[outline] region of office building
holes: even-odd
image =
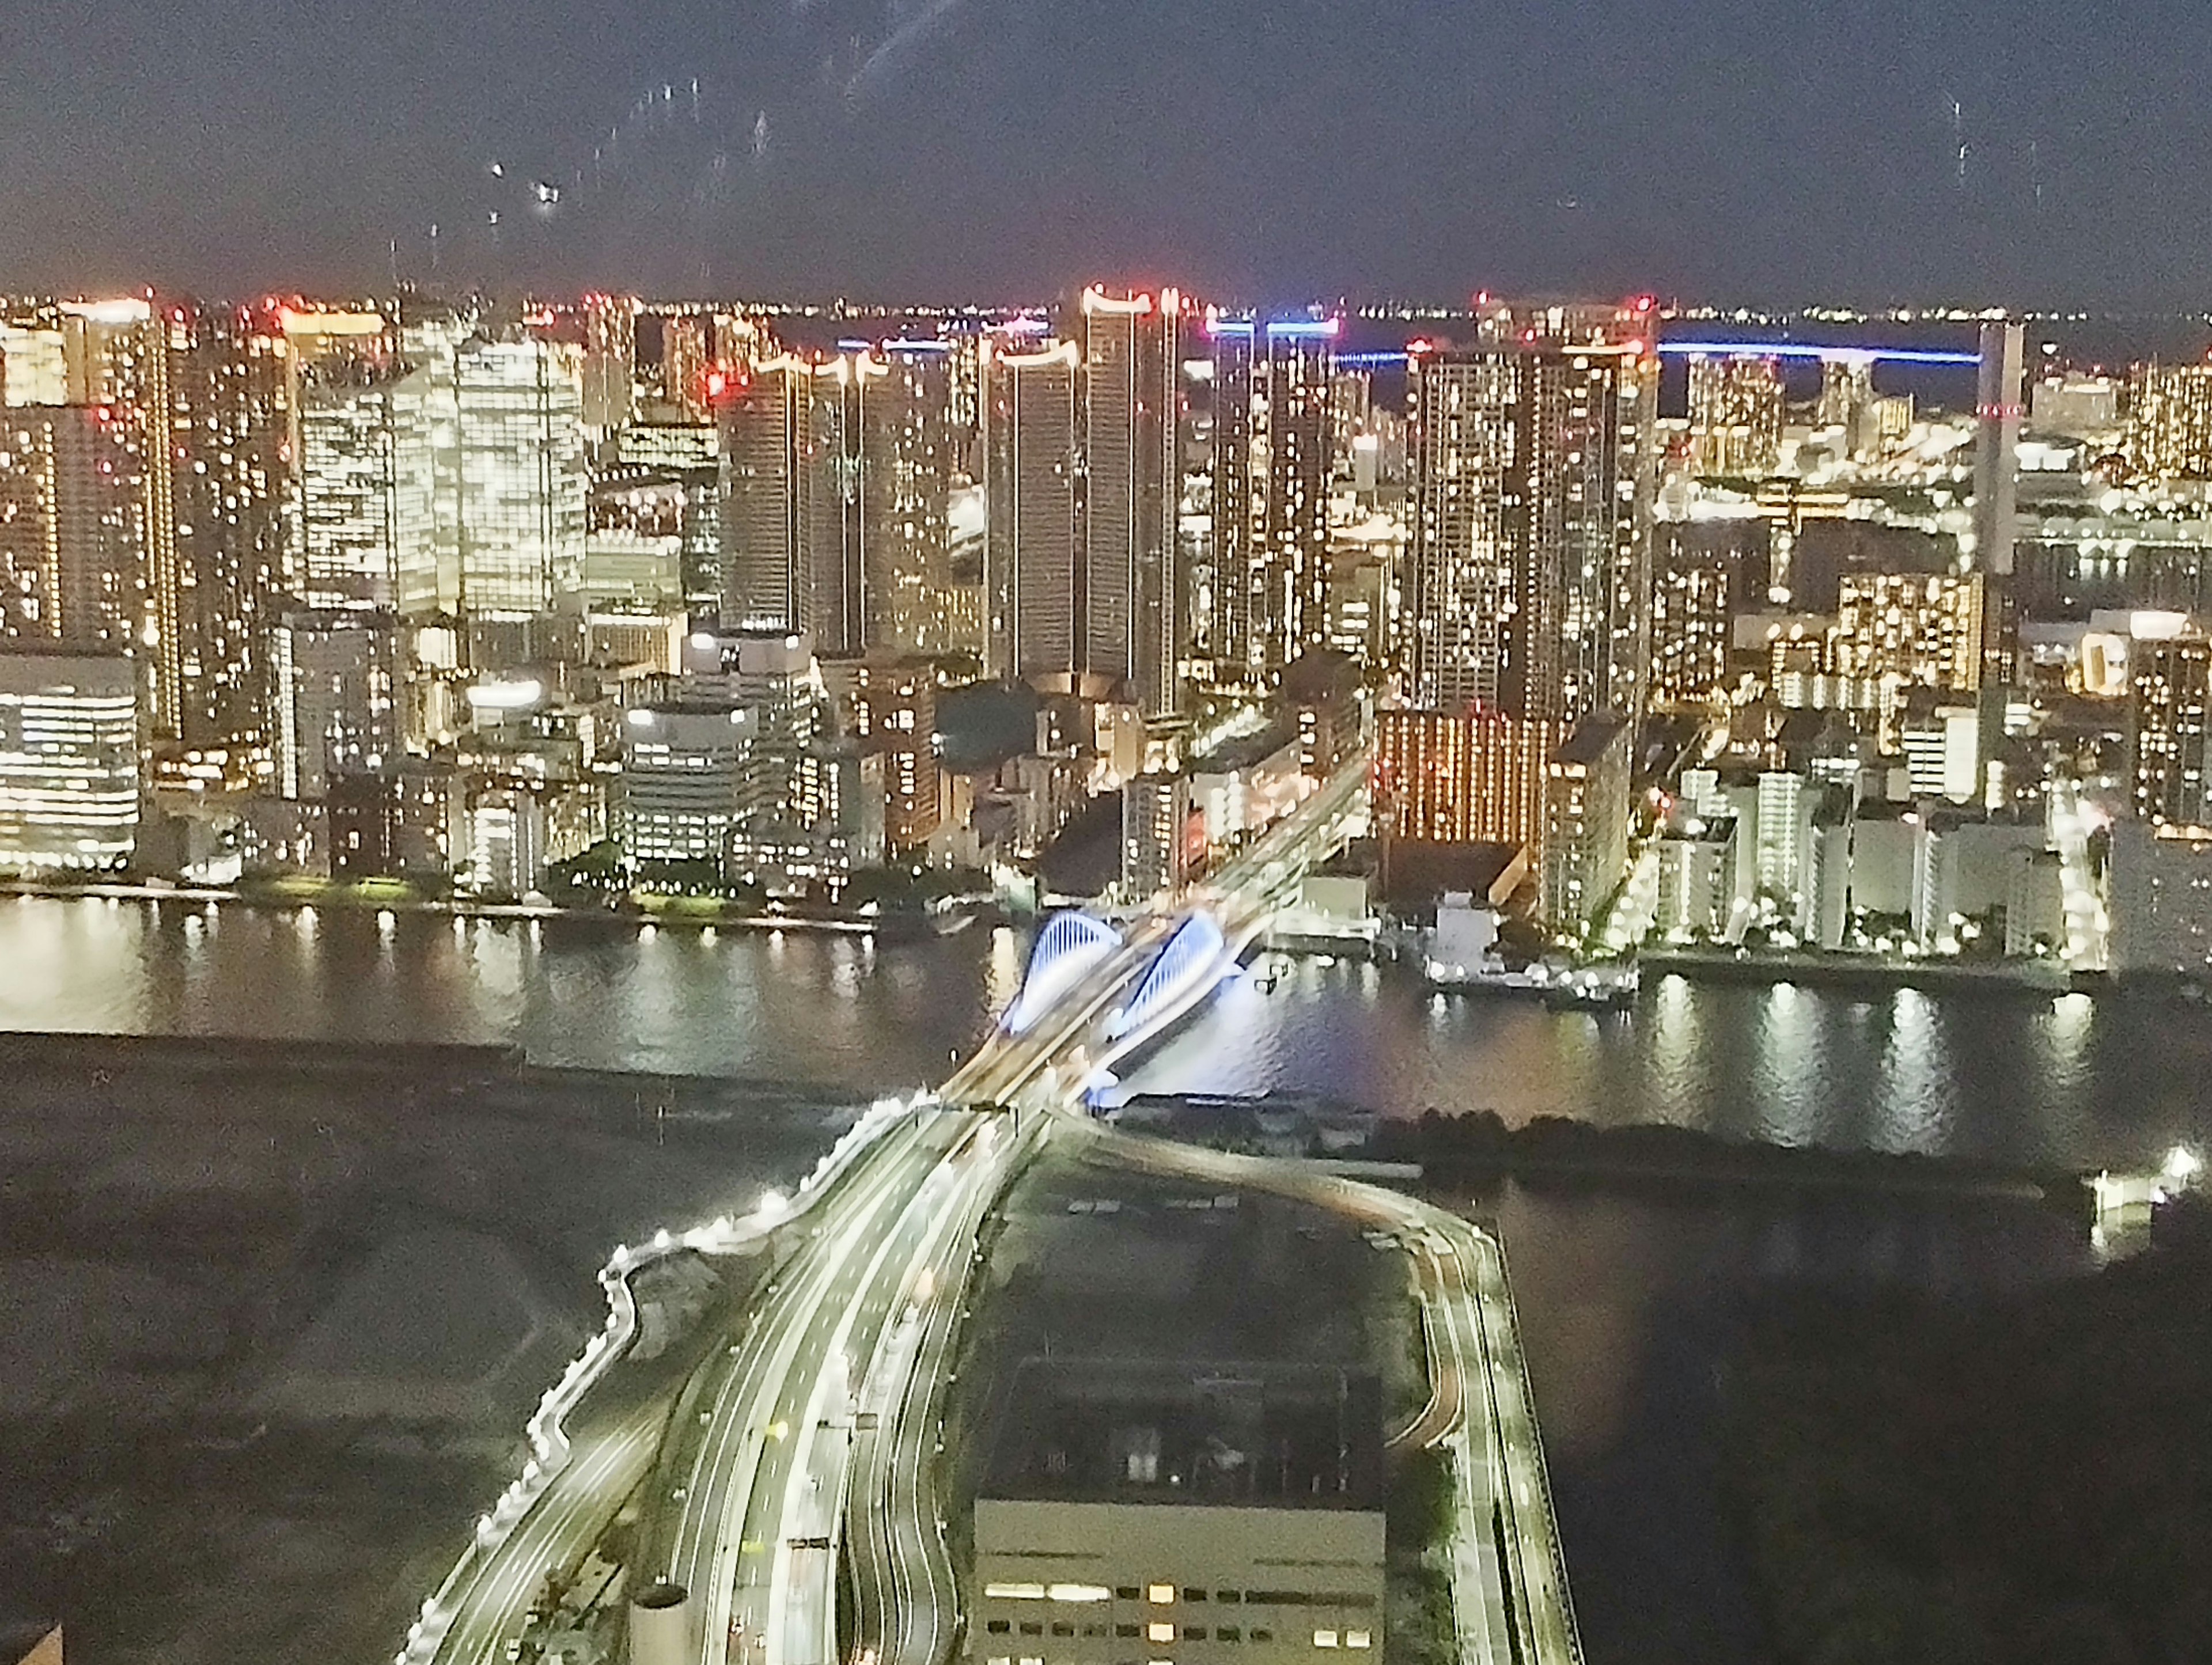
[[[582,419],[586,428],[603,436],[629,426],[636,412],[636,331],[640,307],[635,297],[594,293],[583,297]]]
[[[982,349],[981,441],[987,503],[984,591],[988,615],[987,668],[994,676],[1071,680],[1079,668],[1075,600],[1079,583],[1078,471],[1079,350],[1070,341],[1043,348],[987,340]]]
[[[526,621],[550,611],[555,589],[572,586],[581,574],[586,536],[587,480],[583,430],[580,355],[575,349],[541,340],[498,341],[473,339],[456,355],[460,546],[459,599],[462,611],[477,621]]]
[[[1177,291],[1115,296],[1094,286],[1083,291],[1073,325],[1081,368],[1080,441],[1082,489],[1079,504],[1081,671],[1126,687],[1147,719],[1173,715],[1182,705],[1177,659],[1184,635],[1183,593],[1176,558],[1182,473],[1181,362],[1184,343],[1183,301]]]
[[[1696,355],[1688,363],[1688,430],[1692,471],[1699,476],[1764,479],[1778,468],[1785,393],[1778,360],[1769,356]]]
[[[2133,641],[2130,649],[2127,708],[2128,763],[2135,814],[2146,823],[2185,827],[2212,826],[2212,806],[2207,803],[2207,750],[2212,729],[2212,641],[2191,629],[2176,634]]]
[[[285,574],[287,589],[300,602],[316,608],[392,608],[397,606],[400,562],[399,454],[392,400],[398,375],[392,368],[350,358],[334,358],[303,367],[295,419],[294,544]]]
[[[661,382],[664,399],[686,420],[696,422],[708,420],[712,404],[708,380],[714,362],[710,318],[702,313],[664,314],[660,320],[661,343]]]
[[[2212,479],[2212,362],[2176,365],[2136,364],[2130,374],[2121,448],[2130,474],[2149,482]]]
[[[57,319],[11,322],[0,320],[0,407],[63,404],[70,402],[64,338]]]
[[[322,799],[339,776],[380,774],[394,765],[401,754],[397,624],[392,615],[354,608],[287,611],[270,633],[274,714],[274,785],[283,799]]]
[[[971,1665],[1018,1665],[1024,1659],[1079,1665],[1166,1658],[1197,1665],[1268,1665],[1328,1656],[1378,1658],[1384,1645],[1385,1547],[1378,1390],[1372,1378],[1327,1370],[1235,1365],[1188,1371],[1091,1361],[1073,1364],[1026,1364],[977,1500],[968,1656]]]
[[[2103,441],[2109,441],[2121,430],[2123,383],[2111,375],[2062,372],[2044,375],[2030,389],[2028,426],[2035,434]]]
[[[720,878],[733,831],[757,803],[752,790],[751,746],[757,723],[754,713],[726,701],[674,699],[631,706],[625,712],[617,829],[626,859],[634,867],[698,863]]]
[[[138,679],[134,665],[118,654],[91,653],[48,643],[13,642],[0,649],[0,867],[24,873],[53,870],[97,871],[127,866],[136,848],[141,811]]]

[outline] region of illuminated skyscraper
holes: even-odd
[[[693,421],[703,421],[709,416],[712,405],[707,381],[712,360],[709,319],[705,314],[689,313],[666,316],[662,319],[662,378],[666,401],[680,409]]]
[[[145,507],[137,433],[128,416],[111,407],[71,406],[12,408],[0,422],[0,596],[6,635],[124,653],[134,652],[143,627]]]
[[[352,362],[312,367],[302,377],[297,416],[295,543],[287,576],[291,592],[299,601],[317,608],[396,605],[398,567],[398,448],[392,398],[398,377],[391,370]]]
[[[935,340],[885,342],[879,355],[862,354],[853,362],[859,402],[858,491],[863,580],[862,647],[896,654],[938,653],[953,648],[949,496],[953,461],[950,377],[951,343]]]
[[[2144,821],[2191,827],[2212,825],[2212,802],[2208,802],[2208,782],[2212,781],[2208,744],[2212,743],[2212,641],[2192,628],[2170,637],[2135,640],[2130,647],[2128,717],[2129,757],[2136,814]]]
[[[186,319],[183,309],[159,309],[143,299],[64,303],[60,311],[70,403],[107,413],[100,420],[115,425],[121,441],[133,454],[144,615],[136,635],[148,673],[147,715],[155,738],[173,738],[179,731],[183,698],[182,571],[177,538],[172,368],[172,329],[181,332]]]
[[[584,344],[582,404],[585,427],[603,435],[629,424],[635,410],[635,343],[638,303],[634,297],[594,293],[586,296],[582,304]]]
[[[287,344],[272,314],[211,307],[191,318],[189,343],[174,366],[178,546],[184,586],[180,611],[181,647],[180,763],[195,780],[245,785],[265,770],[268,733],[267,600],[282,580],[286,499],[292,464],[288,453],[291,396]]]
[[[1213,602],[1216,678],[1269,679],[1304,653],[1327,644],[1329,556],[1327,500],[1334,454],[1333,361],[1340,320],[1298,317],[1259,322],[1212,314],[1207,322],[1213,346]]]
[[[1701,476],[1763,478],[1778,467],[1785,394],[1778,359],[1735,354],[1723,356],[1699,355],[1691,358],[1688,368],[1688,427],[1693,471]]]
[[[126,865],[135,848],[141,805],[137,671],[121,655],[89,653],[50,644],[13,643],[0,651],[0,867],[16,872],[110,869]]]
[[[2123,454],[2133,474],[2148,480],[2212,479],[2212,363],[2161,365],[2153,362],[2134,366],[2130,380],[2124,426]]]
[[[56,318],[34,316],[18,321],[0,320],[0,405],[64,404],[68,402],[67,374],[63,335]]]
[[[1079,349],[1072,343],[1028,349],[986,342],[983,362],[982,438],[988,506],[985,590],[989,615],[988,665],[994,675],[1070,678],[1078,668],[1075,606],[1079,553],[1077,505]]]
[[[1081,669],[1127,685],[1140,710],[1149,718],[1172,714],[1182,704],[1177,667],[1183,600],[1176,560],[1181,477],[1181,402],[1179,386],[1183,320],[1179,293],[1111,296],[1095,286],[1083,291],[1073,324],[1082,368],[1080,544]]]
[[[1417,355],[1412,370],[1417,448],[1411,606],[1413,622],[1412,699],[1422,707],[1451,710],[1474,701],[1517,716],[1570,722],[1607,708],[1634,722],[1644,710],[1650,643],[1650,523],[1656,362],[1633,343],[1620,346],[1515,346]]]
[[[842,356],[816,363],[787,355],[765,361],[726,396],[719,410],[721,477],[722,621],[726,628],[807,633],[823,653],[855,653],[862,644],[861,586],[857,497],[850,489],[850,390],[854,374],[853,361]]]
[[[539,340],[476,341],[465,343],[457,358],[461,607],[475,620],[524,621],[549,611],[556,586],[573,587],[580,580],[586,538],[587,478],[583,437],[580,363],[575,349]]]

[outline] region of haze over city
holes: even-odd
[[[2212,49],[2184,0],[2085,9],[2046,0],[1959,7],[1604,3],[1566,9],[1408,0],[1341,6],[1030,0],[667,0],[637,7],[498,1],[300,9],[270,0],[186,0],[155,9],[35,0],[15,15],[0,124],[0,284],[46,289],[158,283],[209,294],[362,289],[404,277],[901,301],[1041,299],[1093,276],[1171,282],[1263,302],[1334,295],[1455,301],[1479,288],[1694,295],[1731,302],[1940,301],[2052,306],[2187,307],[2212,243],[2212,188],[2197,100]]]

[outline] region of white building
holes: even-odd
[[[466,888],[484,896],[520,897],[539,889],[547,854],[547,815],[542,801],[532,793],[510,787],[479,792],[466,810]]]
[[[1731,923],[1736,894],[1738,823],[1732,817],[1667,829],[1657,841],[1658,872],[1654,928],[1663,935],[1681,938],[1722,935]]]
[[[133,664],[119,657],[12,647],[0,656],[0,866],[18,871],[49,869],[100,870],[126,866],[134,852],[141,816],[137,685]]]
[[[2047,844],[2047,831],[2040,821],[2021,823],[1960,820],[1947,813],[1926,818],[1918,829],[1918,873],[1912,913],[1913,932],[1923,946],[1955,952],[1986,915],[2009,902],[2017,869],[2038,858]]]
[[[392,607],[397,602],[400,555],[400,453],[393,411],[396,377],[363,367],[337,363],[302,380],[295,419],[297,443],[286,581],[295,599],[314,608]]]
[[[970,1665],[1114,1665],[1131,1660],[1174,1661],[1176,1665],[1310,1665],[1318,1658],[1378,1661],[1384,1647],[1384,1543],[1378,1390],[1373,1379],[1331,1370],[1247,1367],[1193,1370],[1091,1360],[1073,1367],[1029,1363],[975,1506],[975,1559],[966,1655]]]
[[[1975,708],[1963,706],[1942,706],[1926,717],[1907,719],[1901,730],[1900,744],[1906,758],[1910,788],[1915,798],[1942,798],[1960,805],[1973,801],[1982,789],[1979,777],[1980,717]]]

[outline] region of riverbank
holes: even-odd
[[[0,881],[0,897],[141,902],[221,908],[227,906],[295,913],[320,909],[506,921],[569,921],[627,928],[657,927],[918,937],[963,928],[994,905],[982,899],[955,897],[925,908],[860,906],[850,909],[817,905],[757,907],[720,897],[641,891],[602,905],[568,907],[548,901],[500,901],[426,894],[403,881],[374,879],[348,883],[299,879],[276,879],[227,887],[159,883],[40,884],[19,880]]]
[[[1281,1156],[1303,1153],[1415,1167],[1425,1179],[1454,1184],[1510,1177],[1530,1183],[1560,1178],[1616,1186],[1716,1187],[1873,1191],[2027,1200],[2084,1214],[2089,1206],[2082,1176],[2070,1172],[1942,1156],[1779,1145],[1728,1139],[1704,1131],[1662,1124],[1598,1125],[1579,1119],[1547,1115],[1511,1126],[1492,1110],[1446,1114],[1431,1109],[1417,1119],[1380,1118],[1305,1092],[1247,1097],[1210,1095],[1134,1095],[1119,1115],[1171,1136],[1218,1148]]]
[[[1419,1162],[1425,1173],[1442,1177],[1510,1176],[1528,1182],[1555,1176],[1613,1183],[1772,1187],[1929,1194],[2043,1201],[2069,1210],[2087,1211],[2081,1176],[1947,1156],[1741,1141],[1696,1129],[1659,1124],[1601,1126],[1571,1118],[1542,1116],[1513,1127],[1488,1110],[1449,1115],[1430,1110],[1417,1121],[1382,1122],[1358,1153],[1378,1161]]]
[[[2091,974],[2074,974],[2058,962],[2030,959],[1970,962],[1940,957],[1907,959],[1849,953],[1668,948],[1642,951],[1636,961],[1646,978],[1671,974],[1705,981],[1772,984],[1790,982],[1885,988],[1905,987],[2046,998],[2070,992],[2094,993],[2112,987],[2108,978]]]

